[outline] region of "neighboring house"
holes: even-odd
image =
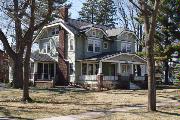
[[[8,73],[8,57],[6,53],[4,51],[0,50],[0,82],[7,82],[8,80],[8,76],[9,78]]]
[[[52,80],[54,81],[56,85],[63,85],[71,83],[92,86],[97,86],[99,79],[103,80],[103,84],[109,86],[115,85],[119,85],[125,88],[129,88],[130,81],[135,79],[144,81],[145,79],[144,75],[146,74],[146,61],[140,57],[135,54],[135,42],[137,39],[136,35],[131,31],[120,28],[110,28],[100,25],[96,25],[89,23],[73,19],[68,19],[68,9],[63,7],[60,11],[62,15],[62,19],[56,20],[50,23],[43,28],[35,39],[35,43],[39,44],[39,48],[38,52],[32,53],[31,60],[31,80],[36,83],[41,82],[45,83]],[[141,69],[141,76],[137,76],[137,65],[140,65]]]

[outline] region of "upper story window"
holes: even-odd
[[[96,52],[94,53],[99,52],[100,52],[101,48],[101,41],[97,40],[88,40],[88,52]]]
[[[70,39],[70,50],[74,50],[73,39]]]
[[[42,53],[49,53],[51,49],[50,44],[49,42],[45,42],[42,47]]]
[[[52,35],[58,35],[59,33],[59,28],[58,27],[56,28],[52,28]]]
[[[93,52],[93,40],[88,40],[88,52]]]
[[[131,49],[132,45],[131,47],[131,42],[122,41],[124,42],[121,43],[121,52],[131,52]]]
[[[103,43],[103,48],[106,49],[108,49],[108,43],[106,42]]]
[[[96,37],[96,31],[94,29],[92,32],[92,36]]]

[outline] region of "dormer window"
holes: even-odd
[[[59,28],[58,27],[56,28],[52,28],[52,35],[58,35],[59,33]]]

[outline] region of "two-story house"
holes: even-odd
[[[70,83],[91,86],[96,86],[100,78],[103,82],[104,86],[120,85],[121,87],[129,85],[131,79],[145,80],[144,76],[146,73],[146,61],[140,57],[135,54],[135,42],[137,38],[135,34],[131,31],[121,28],[109,28],[101,25],[97,25],[73,19],[68,19],[68,9],[63,7],[60,11],[62,16],[62,18],[54,21],[45,26],[40,32],[34,41],[40,46],[38,52],[32,53],[31,58],[31,77],[30,79],[34,82],[41,82],[45,83],[52,80],[58,85],[64,85]],[[137,65],[141,65],[141,76],[137,76]]]

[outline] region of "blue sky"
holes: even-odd
[[[87,0],[67,0],[72,3],[72,6],[70,10],[71,16],[73,18],[78,18],[79,17],[78,12],[79,11],[80,11],[82,7],[82,3],[83,3]]]

